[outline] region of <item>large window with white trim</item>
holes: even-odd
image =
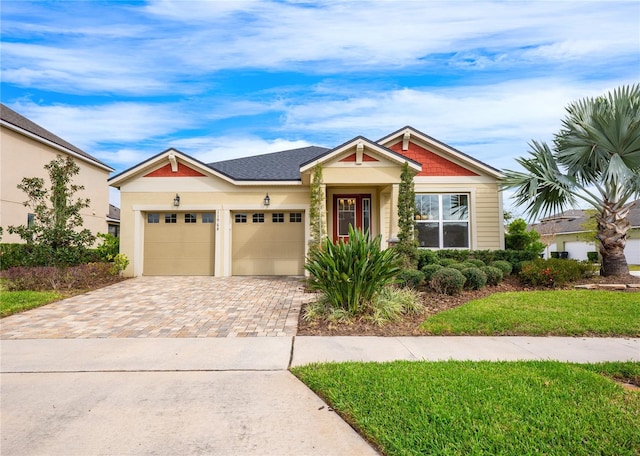
[[[470,245],[469,200],[469,195],[465,194],[416,194],[415,201],[415,216],[417,227],[419,247],[428,248],[438,248],[442,249],[453,248],[461,248],[468,249]]]

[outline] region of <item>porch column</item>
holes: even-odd
[[[389,238],[397,237],[398,233],[398,206],[399,188],[399,184],[392,184],[391,195],[390,221],[389,234]]]
[[[321,214],[323,214],[322,221],[322,230],[323,236],[330,237],[327,228],[328,222],[327,199],[326,184],[320,184],[320,188],[322,195],[322,203]]]

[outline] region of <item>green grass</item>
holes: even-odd
[[[640,271],[640,265],[627,265],[629,266],[629,270],[632,271]]]
[[[60,299],[64,296],[55,292],[18,291],[10,291],[0,290],[0,317],[4,317],[27,310],[41,306]]]
[[[640,293],[593,290],[559,290],[553,291],[518,292],[497,293],[481,299],[471,301],[459,307],[433,315],[424,322],[421,327],[426,334],[437,335],[528,335],[539,336],[543,335],[566,336],[640,336]]]
[[[640,448],[640,393],[627,390],[599,373],[640,373],[640,363],[603,363],[596,365],[581,365],[547,361],[509,362],[415,362],[400,361],[389,363],[345,363],[315,364],[291,369],[293,373],[323,398],[364,436],[387,455],[469,455],[492,454],[517,455],[541,454],[558,455],[639,455]]]

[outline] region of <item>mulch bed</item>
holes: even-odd
[[[441,295],[425,288],[420,290],[425,308],[421,314],[405,316],[401,321],[388,323],[382,326],[377,325],[369,321],[359,320],[348,323],[334,323],[326,321],[319,321],[307,322],[302,319],[303,311],[300,312],[297,335],[304,336],[412,336],[425,335],[419,328],[424,321],[429,316],[464,304],[472,300],[484,297],[495,293],[517,291],[549,290],[549,288],[526,287],[520,284],[515,276],[510,276],[497,286],[491,287],[486,287],[481,290],[463,291],[460,295],[452,296]],[[601,284],[640,284],[640,277],[629,275],[627,276],[603,277],[597,276],[567,285],[565,288],[571,288],[575,285],[592,283]],[[640,292],[640,289],[628,289],[620,292]]]

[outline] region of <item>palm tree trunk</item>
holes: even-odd
[[[597,237],[600,242],[600,246],[599,250],[602,257],[602,262],[600,272],[601,276],[624,275],[629,275],[629,270],[624,251],[626,243],[627,233],[630,228],[630,223],[626,217],[631,206],[615,211],[611,206],[605,202],[605,207],[601,214],[597,214],[596,218],[598,225],[598,233]]]

